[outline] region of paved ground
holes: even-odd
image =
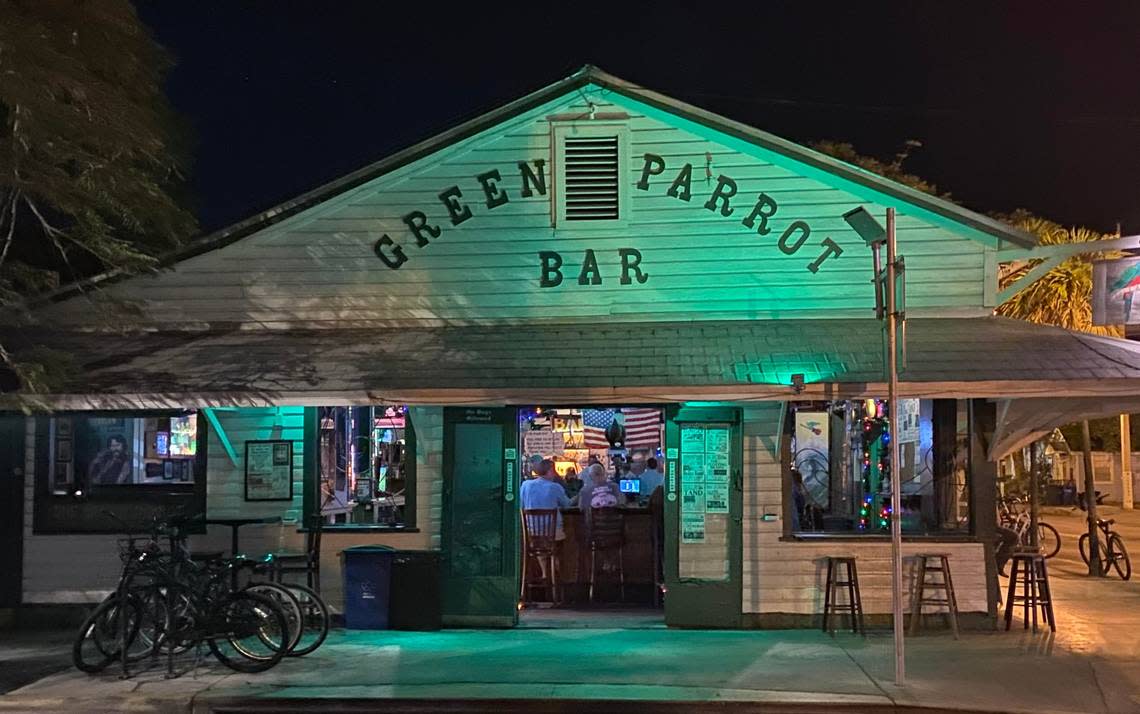
[[[436,633],[336,632],[319,652],[303,660],[290,660],[262,675],[236,675],[209,661],[178,679],[165,680],[160,671],[145,672],[125,682],[112,674],[92,678],[68,669],[0,697],[0,711],[227,711],[232,697],[256,697],[261,710],[313,710],[313,701],[341,707],[340,701],[386,699],[384,710],[429,710],[440,705],[402,705],[398,700],[446,699],[483,702],[483,711],[505,710],[525,699],[546,711],[648,711],[633,701],[677,702],[681,712],[738,704],[765,711],[832,711],[841,704],[872,712],[919,704],[945,711],[1062,712],[1140,712],[1140,580],[1087,579],[1075,548],[1083,514],[1051,511],[1045,517],[1063,533],[1062,553],[1050,563],[1060,631],[1055,636],[1021,629],[1019,620],[1011,632],[965,634],[960,642],[940,633],[908,639],[908,684],[894,687],[890,635],[828,637],[814,631],[713,632],[658,629],[518,629],[511,631],[447,631]],[[1121,534],[1140,549],[1140,511],[1121,515],[1113,508],[1107,513],[1121,521]],[[0,669],[19,657],[7,641],[0,648]],[[592,699],[592,703],[557,704],[565,699]],[[289,709],[297,698],[308,699],[302,709]]]

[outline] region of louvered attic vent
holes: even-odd
[[[614,220],[619,218],[619,152],[617,136],[604,137],[565,137],[564,149],[565,185],[564,189],[565,217],[568,221]]]

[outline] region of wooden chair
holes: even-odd
[[[285,574],[294,573],[305,573],[307,586],[319,594],[320,590],[320,561],[321,535],[323,528],[323,521],[320,514],[315,514],[309,517],[308,529],[305,535],[305,552],[285,552],[271,554],[270,559],[272,566],[272,579],[276,582],[282,582]]]
[[[522,530],[524,541],[520,599],[524,602],[528,602],[528,590],[537,587],[547,588],[552,602],[560,602],[559,596],[557,539],[558,509],[530,509],[522,511]],[[528,565],[532,557],[546,566],[540,568],[541,578],[538,583],[528,581]]]
[[[589,535],[590,565],[589,600],[593,603],[594,597],[597,567],[597,553],[614,550],[618,552],[618,567],[621,601],[625,602],[624,573],[624,518],[620,509],[615,507],[591,508],[591,518]]]

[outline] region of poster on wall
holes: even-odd
[[[681,428],[681,450],[682,454],[698,454],[705,452],[705,428],[698,426],[686,426]]]
[[[694,514],[690,513],[681,515],[681,539],[682,543],[703,543],[705,540],[705,515],[701,513]]]
[[[681,508],[682,514],[687,513],[702,513],[705,511],[706,491],[704,484],[686,484],[682,483],[682,495]]]
[[[729,490],[727,485],[707,485],[705,491],[705,512],[709,514],[725,514],[729,513]]]
[[[564,452],[564,442],[563,435],[550,430],[533,430],[524,433],[524,450],[529,455],[537,454],[545,456],[559,455]]]
[[[900,410],[899,419],[899,444],[914,443],[920,441],[920,399],[899,399]]]
[[[727,453],[710,453],[705,455],[706,459],[705,475],[707,483],[722,485],[728,483],[729,477],[729,457]]]
[[[1118,260],[1093,262],[1093,279],[1092,302],[1093,324],[1101,326],[1112,325],[1140,324],[1140,258],[1127,258]]]
[[[245,501],[264,501],[293,500],[293,442],[284,440],[245,441]]]

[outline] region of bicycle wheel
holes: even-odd
[[[303,628],[300,640],[286,656],[297,657],[307,655],[317,650],[323,643],[327,637],[330,625],[330,615],[326,604],[316,592],[306,586],[297,584],[286,584],[286,586],[296,597],[301,607]]]
[[[1078,540],[1078,548],[1082,561],[1088,566],[1089,560],[1088,541],[1089,537],[1088,533],[1082,533]]]
[[[83,622],[73,643],[72,660],[77,669],[89,673],[100,672],[121,656],[121,642],[124,634],[127,643],[128,659],[138,659],[154,648],[140,653],[135,646],[141,618],[139,614],[137,601],[128,599],[126,607],[121,607],[118,595],[113,595],[101,603]]]
[[[262,672],[275,666],[286,654],[289,635],[287,619],[275,600],[255,593],[240,591],[227,596],[218,605],[218,612],[213,616],[221,631],[207,639],[208,646],[218,660],[235,671],[246,673]]]
[[[1058,531],[1050,524],[1038,521],[1038,544],[1045,559],[1053,558],[1059,551],[1061,547],[1061,539]]]
[[[1132,570],[1129,556],[1122,540],[1119,535],[1113,533],[1109,539],[1109,550],[1112,554],[1111,559],[1112,565],[1123,580],[1127,582],[1130,578]]]
[[[303,620],[301,606],[297,595],[281,584],[268,582],[247,585],[243,590],[263,595],[275,601],[281,608],[286,617],[289,630],[287,653],[292,651],[297,645],[303,635]]]

